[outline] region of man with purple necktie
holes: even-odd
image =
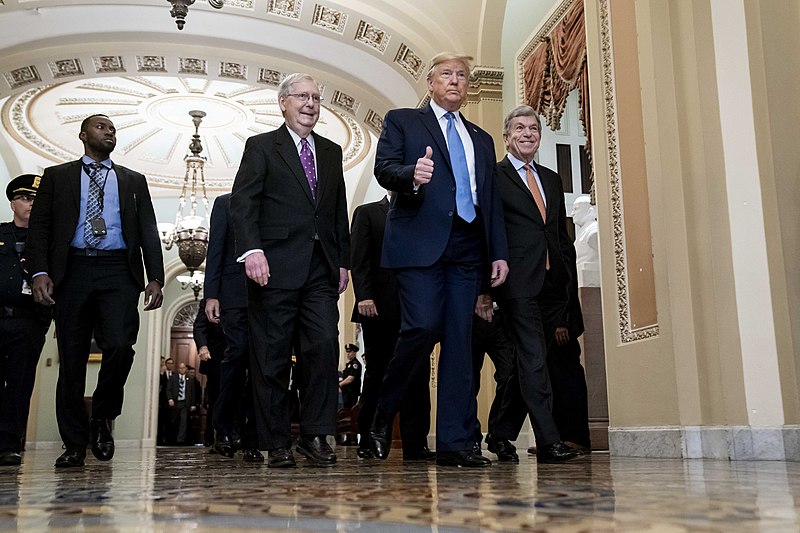
[[[273,468],[291,467],[296,464],[292,453],[288,401],[292,343],[295,332],[299,341],[297,360],[301,382],[300,438],[296,450],[316,466],[332,466],[337,459],[325,438],[335,433],[338,392],[338,295],[347,288],[350,250],[349,232],[341,147],[312,131],[319,119],[321,98],[318,83],[308,74],[292,74],[283,80],[278,89],[278,102],[286,122],[277,129],[248,139],[231,195],[231,215],[235,232],[238,261],[244,261],[248,284],[248,307],[252,352],[251,370],[260,448],[268,450],[268,465]]]

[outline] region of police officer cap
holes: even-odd
[[[39,186],[41,178],[40,176],[33,174],[25,174],[17,177],[10,181],[6,189],[6,194],[9,200],[13,200],[17,196],[23,195],[32,197],[36,196]]]
[[[344,347],[346,351],[357,352],[359,351],[359,347],[353,344],[348,344]]]

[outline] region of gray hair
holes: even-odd
[[[504,120],[503,133],[506,134],[509,132],[509,127],[510,123],[514,118],[531,116],[535,118],[540,131],[541,131],[541,121],[538,113],[531,106],[522,104],[516,107],[510,111]]]
[[[316,86],[319,91],[319,85],[311,75],[303,73],[292,73],[294,74],[287,75],[280,83],[278,87],[278,98],[284,98],[288,96],[294,84],[305,81],[312,81]]]
[[[427,81],[431,79],[433,75],[436,66],[444,62],[453,60],[460,61],[465,67],[467,71],[467,77],[469,78],[473,65],[473,57],[465,54],[454,52],[443,52],[433,57],[431,61],[431,65],[426,77]]]

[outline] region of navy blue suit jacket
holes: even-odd
[[[455,183],[446,142],[432,109],[429,105],[419,109],[413,108],[391,110],[386,116],[377,149],[375,171],[378,182],[385,188],[397,192],[392,198],[392,204],[387,217],[381,265],[385,268],[425,267],[434,264],[441,256],[447,244],[456,212]],[[461,116],[473,142],[478,201],[483,221],[489,262],[509,259],[501,201],[495,185],[495,152],[491,136]],[[425,154],[427,145],[433,150],[434,173],[430,182],[413,192],[413,174],[417,160]]]
[[[247,289],[244,263],[237,263],[236,245],[233,224],[230,218],[230,193],[219,196],[216,200],[211,213],[209,242],[207,254],[204,287],[204,298],[209,299],[219,299],[221,309],[240,308],[247,307]]]

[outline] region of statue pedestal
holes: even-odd
[[[597,287],[586,287],[580,286],[579,293],[584,321],[585,331],[582,337],[583,362],[586,375],[588,394],[588,407],[590,434],[593,449],[608,449],[608,434],[609,418],[604,344],[603,321],[601,302],[601,289]]]
[[[600,288],[600,269],[598,263],[585,263],[578,266],[578,271],[577,275],[578,285],[581,288]]]

